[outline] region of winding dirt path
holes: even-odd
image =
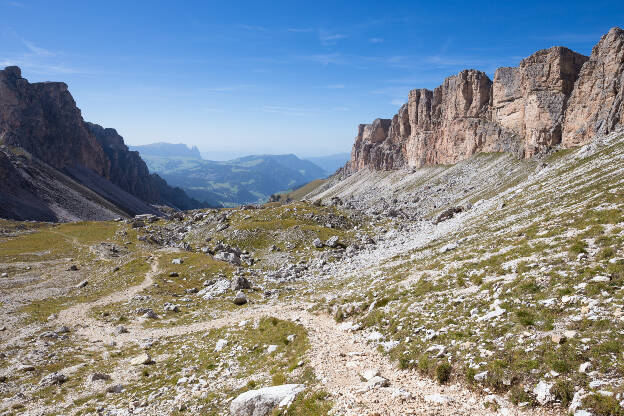
[[[115,292],[91,302],[77,304],[59,312],[58,317],[56,321],[60,324],[69,326],[80,325],[76,331],[80,335],[93,342],[99,339],[103,340],[112,336],[112,327],[88,316],[90,309],[122,301],[126,301],[150,286],[154,283],[154,278],[160,271],[158,260],[159,256],[150,260],[151,268],[140,284],[126,288],[118,292]]]
[[[113,335],[113,324],[105,324],[89,317],[88,312],[91,308],[129,299],[153,283],[153,277],[160,272],[156,256],[152,261],[152,267],[141,284],[107,296],[94,302],[77,305],[63,311],[59,315],[58,320],[66,324],[83,323],[76,331],[91,342],[104,342],[109,341],[134,342],[146,338],[157,338],[182,335],[222,327],[235,325],[244,320],[270,316],[295,322],[303,326],[307,331],[311,346],[307,354],[308,364],[313,368],[324,389],[332,394],[334,403],[333,413],[352,416],[371,415],[389,416],[410,415],[545,415],[563,414],[551,409],[519,409],[500,397],[485,397],[470,391],[458,383],[441,386],[429,379],[421,376],[415,371],[402,370],[376,349],[376,345],[367,342],[362,333],[343,331],[328,315],[311,313],[302,305],[285,304],[279,305],[249,305],[221,318],[168,328],[144,328],[137,324],[130,324],[128,333]],[[366,369],[376,369],[389,383],[389,387],[367,388],[360,375]],[[489,410],[483,406],[488,401],[497,401],[498,410]]]

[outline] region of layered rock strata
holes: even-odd
[[[522,158],[529,158],[558,146],[568,147],[586,143],[599,134],[606,134],[622,125],[624,118],[624,30],[615,27],[609,31],[594,48],[589,58],[563,47],[554,47],[539,51],[521,61],[518,67],[498,68],[492,81],[484,72],[471,69],[449,77],[435,90],[415,89],[409,93],[408,100],[392,119],[377,119],[371,124],[360,124],[346,172],[353,172],[363,169],[386,170],[436,164],[452,164],[481,152],[511,152]]]

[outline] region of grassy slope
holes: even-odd
[[[369,277],[361,286],[369,290],[352,290],[339,300],[325,306],[339,319],[354,319],[364,327],[382,332],[388,340],[400,341],[390,354],[402,367],[413,368],[434,377],[439,366],[451,363],[454,377],[491,391],[509,392],[514,402],[534,402],[533,389],[539,380],[550,382],[556,399],[566,405],[580,387],[587,392],[607,389],[617,395],[624,393],[624,322],[621,318],[624,305],[624,197],[621,164],[613,163],[624,155],[624,144],[621,139],[589,157],[575,159],[573,151],[555,155],[546,163],[555,167],[527,180],[501,184],[510,192],[484,216],[476,218],[458,233],[414,252],[407,253],[380,267],[381,276]],[[596,414],[620,414],[624,411],[605,395],[589,395],[585,401]],[[456,250],[440,253],[440,246],[453,241],[461,242]],[[553,336],[572,330],[564,343],[553,342]],[[580,373],[579,365],[590,362],[588,373]],[[486,319],[487,314],[500,309],[500,316]],[[447,354],[437,357],[438,346],[442,346]],[[601,386],[590,388],[590,382],[600,380]],[[589,257],[579,261],[581,252]]]

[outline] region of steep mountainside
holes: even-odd
[[[162,204],[185,210],[206,206],[188,197],[182,190],[169,187],[161,178],[149,174],[147,167],[136,152],[130,152],[116,131],[85,122],[65,83],[56,82],[30,83],[22,77],[18,67],[8,67],[0,72],[0,144],[6,145],[4,158],[5,170],[18,159],[8,156],[8,151],[18,154],[24,151],[27,156],[19,159],[19,163],[10,169],[13,175],[19,175],[30,184],[33,197],[48,201],[41,208],[56,211],[53,207],[57,202],[63,200],[63,214],[25,217],[19,208],[2,214],[11,218],[57,220],[70,218],[77,219],[98,219],[97,210],[86,215],[79,197],[73,208],[67,195],[50,193],[37,195],[39,191],[49,186],[53,188],[59,184],[39,183],[28,171],[41,168],[44,164],[59,171],[59,175],[82,184],[110,202],[123,216],[144,212],[157,212],[148,204]],[[2,178],[2,200],[19,200],[19,192]],[[127,203],[128,195],[133,195],[139,203]],[[31,160],[34,166],[26,166]]]
[[[372,124],[360,125],[346,172],[354,172],[366,168],[382,170],[438,164],[455,163],[479,152],[511,152],[522,158],[528,158],[558,146],[568,147],[586,143],[598,134],[608,134],[624,122],[624,30],[613,27],[595,46],[589,58],[562,47],[554,47],[540,51],[521,61],[518,67],[497,69],[493,82],[485,73],[471,69],[450,77],[434,90],[417,89],[410,92],[407,102],[392,119],[377,119]]]
[[[326,171],[309,161],[300,159],[296,156],[291,154],[283,155],[254,155],[223,162],[184,157],[165,157],[144,153],[140,154],[147,163],[151,171],[159,174],[171,184],[182,187],[189,195],[198,200],[213,204],[218,203],[228,206],[250,203],[265,202],[271,194],[295,188],[313,180],[327,176]],[[150,152],[148,147],[144,152]]]

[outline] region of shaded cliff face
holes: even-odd
[[[68,90],[67,85],[60,82],[30,83],[22,77],[19,67],[8,67],[0,73],[0,142],[12,146],[19,146],[38,158],[58,169],[74,166],[84,166],[103,176],[108,176],[110,167],[103,150],[85,127],[80,111]]]
[[[417,89],[409,93],[408,101],[391,120],[375,120],[371,125],[360,125],[350,160],[346,167],[348,173],[366,168],[382,170],[437,164],[455,163],[479,152],[513,152],[519,157],[528,158],[558,145],[569,147],[587,142],[597,134],[606,134],[622,124],[624,116],[624,31],[615,27],[604,36],[588,58],[561,46],[539,51],[521,61],[518,67],[500,68],[496,71],[493,82],[485,73],[474,70],[465,70],[446,79],[443,84],[433,90]]]
[[[140,157],[138,153],[129,151],[122,138],[115,129],[109,128],[104,128],[96,124],[86,122],[86,126],[100,144],[110,163],[110,172],[108,179],[130,193],[145,201],[152,202],[159,202],[160,197],[158,190],[150,176],[149,171],[145,163]]]
[[[125,213],[131,215],[142,212],[156,212],[148,204],[170,205],[180,209],[200,208],[205,205],[188,197],[181,189],[169,187],[158,175],[151,175],[146,165],[137,152],[129,151],[122,138],[114,129],[107,129],[84,121],[66,85],[58,82],[30,83],[22,77],[19,67],[8,67],[0,71],[0,145],[24,149],[37,160],[67,175],[111,202]],[[4,159],[0,173],[0,185],[5,189],[9,189],[9,178],[16,178],[16,173]],[[95,209],[86,219],[96,219],[100,211]],[[37,186],[33,195],[40,197],[42,186]],[[130,196],[139,199],[130,203],[125,200]],[[65,218],[80,219],[80,215],[73,214]],[[53,198],[46,196],[46,201],[53,205]],[[35,216],[30,219],[50,219],[47,217]],[[59,201],[67,195],[58,195]]]

